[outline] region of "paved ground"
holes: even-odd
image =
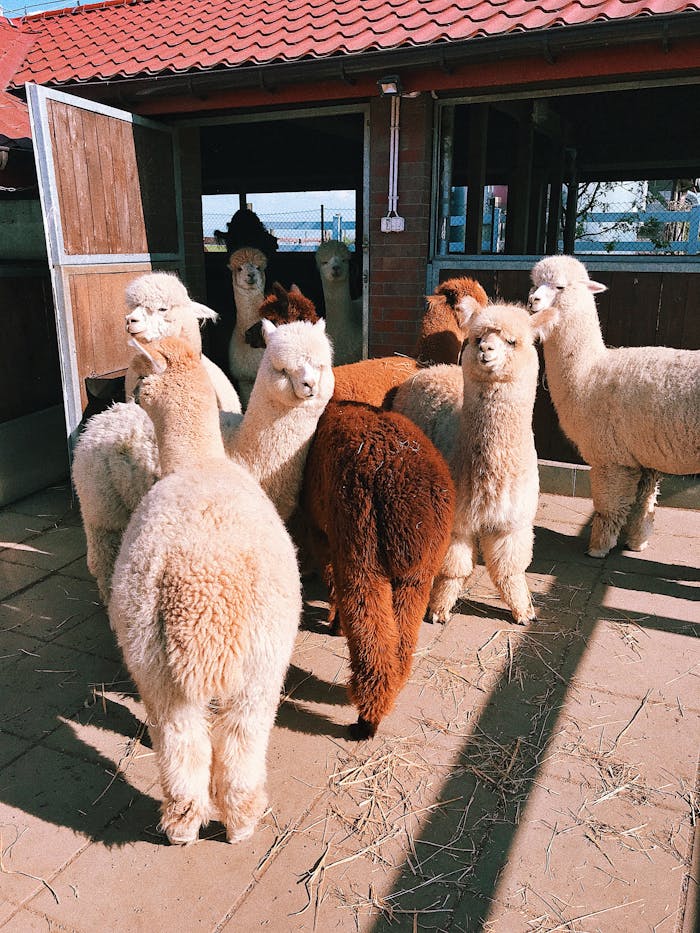
[[[271,807],[252,840],[230,847],[215,824],[193,848],[170,848],[157,833],[159,785],[138,699],[124,669],[84,561],[84,536],[66,486],[35,495],[0,511],[0,921],[3,931],[276,931],[480,930],[498,933],[573,931],[691,933],[698,916],[698,862],[691,866],[694,827],[700,813],[697,782],[700,741],[700,512],[660,509],[654,541],[642,555],[619,552],[599,563],[583,556],[590,500],[542,495],[531,580],[541,621],[527,630],[511,624],[483,572],[447,627],[424,624],[413,676],[376,740],[358,745],[346,740],[346,726],[355,719],[343,692],[347,669],[345,642],[324,633],[322,591],[312,586],[269,753]]]

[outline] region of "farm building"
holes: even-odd
[[[96,393],[124,368],[123,293],[126,281],[152,267],[177,270],[195,297],[219,310],[223,320],[205,336],[218,362],[233,313],[225,255],[203,248],[203,198],[232,194],[244,206],[252,192],[354,191],[354,242],[362,289],[365,354],[412,353],[426,293],[452,274],[474,275],[492,297],[525,300],[531,264],[544,253],[574,250],[609,288],[598,303],[608,343],[700,347],[700,253],[697,184],[700,174],[700,125],[696,119],[700,73],[700,3],[683,0],[541,0],[433,0],[268,4],[194,0],[185,7],[173,0],[110,1],[0,22],[0,92],[0,289],[4,328],[0,425],[0,502],[32,490],[66,469],[65,438],[75,432],[88,401],[88,386]],[[540,458],[575,463],[544,389],[536,406],[536,439]],[[313,250],[280,253],[280,276],[288,281],[311,282]],[[31,117],[33,160],[29,146],[25,100]]]

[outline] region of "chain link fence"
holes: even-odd
[[[268,213],[262,211],[256,212],[268,231],[277,237],[279,252],[314,252],[322,242],[329,240],[338,240],[346,244],[350,250],[354,250],[356,237],[355,220],[355,210],[346,208],[339,210],[323,205],[317,210],[310,210]],[[218,243],[214,235],[215,230],[225,231],[231,217],[230,213],[205,212],[203,218],[204,247],[206,251],[224,251],[225,247]]]

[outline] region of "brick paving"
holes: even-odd
[[[269,750],[269,808],[252,839],[230,847],[219,824],[211,824],[194,847],[171,848],[157,830],[160,788],[138,698],[123,665],[86,564],[84,534],[67,486],[59,485],[0,510],[0,927],[5,931],[288,931],[446,931],[624,933],[692,933],[698,921],[698,853],[692,849],[699,814],[698,753],[700,746],[700,511],[660,508],[653,542],[641,555],[618,550],[601,562],[584,556],[591,505],[588,499],[542,494],[537,521],[535,556],[529,575],[540,619],[532,628],[516,627],[497,598],[483,567],[447,626],[423,625],[413,675],[374,741],[350,743],[345,728],[356,718],[345,697],[347,654],[344,640],[326,634],[324,592],[314,579],[307,586],[305,612]]]

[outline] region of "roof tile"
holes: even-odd
[[[98,4],[34,15],[11,21],[0,19],[0,26],[30,34],[33,42],[12,82],[15,87],[26,81],[55,84],[95,80],[269,64],[434,44],[502,34],[653,15],[700,11],[700,0],[449,0],[338,0],[188,0],[187,5],[178,0],[106,0]]]

